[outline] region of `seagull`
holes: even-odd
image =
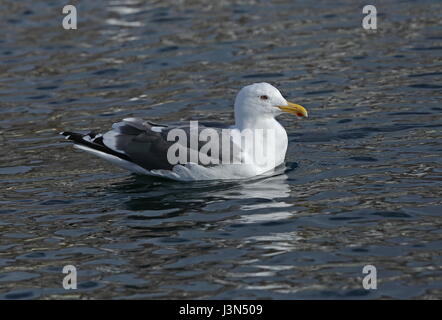
[[[97,156],[133,173],[161,177],[179,181],[188,181],[230,179],[244,179],[262,175],[271,175],[276,167],[284,163],[288,142],[288,138],[285,128],[274,118],[285,112],[301,117],[308,117],[308,112],[303,106],[287,101],[277,88],[267,83],[254,83],[241,89],[235,98],[234,107],[235,124],[223,127],[196,123],[172,125],[159,124],[138,118],[126,118],[112,125],[112,129],[102,134],[91,132],[87,134],[72,132],[60,132],[66,139],[74,143],[74,147]],[[176,155],[181,153],[181,161],[176,162]],[[196,142],[192,142],[192,135],[197,138]],[[211,142],[211,148],[206,146]]]

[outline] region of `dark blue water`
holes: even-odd
[[[85,1],[78,3],[79,29],[67,31],[61,27],[63,0],[41,2],[4,0],[0,2],[0,176],[2,184],[0,196],[0,299],[82,298],[307,299],[442,298],[442,203],[441,199],[442,173],[442,34],[440,1],[391,1],[378,3],[378,31],[365,31],[361,26],[363,1],[219,1],[147,2],[135,0]],[[63,143],[57,133],[63,130],[105,130],[124,117],[137,116],[160,122],[191,120],[232,122],[233,97],[242,86],[264,80],[278,87],[288,99],[308,107],[310,118],[300,122],[287,115],[280,119],[291,139],[285,165],[275,176],[242,181],[182,183],[133,176]],[[73,264],[78,270],[78,290],[63,290],[63,266]],[[377,268],[378,280],[376,291],[362,288],[363,266],[370,264]]]

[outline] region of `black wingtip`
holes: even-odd
[[[75,137],[76,138],[81,138],[82,136],[83,135],[74,132],[70,132],[64,131],[62,132],[61,132],[58,134],[65,136],[65,139],[71,140],[75,140],[73,139],[71,139]]]
[[[65,136],[65,140],[66,139],[75,144],[87,146],[88,147],[105,153],[113,155],[127,161],[132,161],[128,156],[115,151],[105,146],[103,142],[102,137],[97,135],[96,133],[92,132],[88,134],[84,134],[73,132],[63,131],[58,134]],[[89,141],[82,139],[86,136],[90,137]],[[90,139],[93,139],[92,142]]]

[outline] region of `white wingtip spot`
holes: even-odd
[[[127,118],[124,118],[123,121],[128,122],[138,121],[137,120],[137,118],[131,117]]]
[[[165,127],[151,127],[151,131],[159,133],[161,133],[164,128]]]

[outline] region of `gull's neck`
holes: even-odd
[[[249,129],[264,129],[277,128],[281,126],[277,120],[273,116],[269,115],[249,116],[239,114],[235,114],[235,127],[240,130]]]

